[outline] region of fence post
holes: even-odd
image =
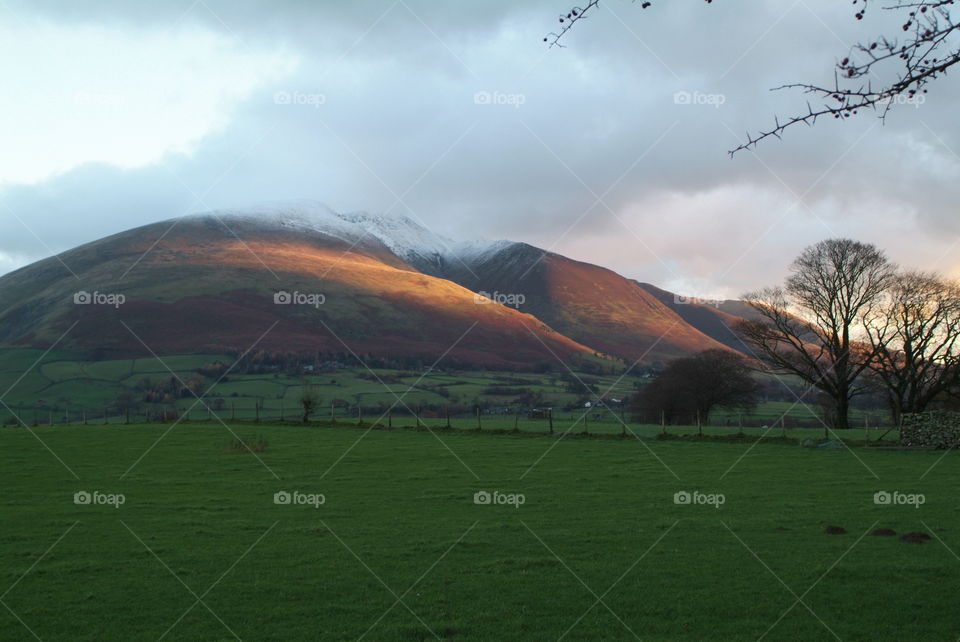
[[[549,429],[550,434],[554,434],[553,415],[552,408],[549,408],[547,412],[548,413]]]

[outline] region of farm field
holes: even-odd
[[[953,601],[960,588],[960,520],[956,500],[956,453],[802,448],[795,445],[566,438],[448,431],[372,430],[355,426],[306,426],[202,423],[0,428],[5,476],[0,554],[0,640],[178,639],[564,640],[799,640],[956,639],[960,632]],[[924,496],[922,505],[874,503],[877,491]],[[926,532],[931,539],[908,544],[897,537],[908,532]],[[256,455],[236,446],[233,432],[256,448]],[[75,503],[76,492],[93,496],[90,504]],[[870,535],[878,528],[894,529],[898,536]],[[828,525],[842,527],[842,534],[825,534]]]
[[[538,430],[542,422],[530,422],[524,412],[518,420],[511,416],[520,409],[541,406],[555,408],[555,419],[565,422],[584,422],[602,432],[622,430],[622,424],[606,410],[582,408],[584,403],[604,394],[607,399],[627,400],[647,381],[643,377],[559,372],[545,374],[483,371],[454,371],[416,372],[383,368],[350,367],[323,374],[293,375],[279,372],[266,374],[229,373],[221,380],[216,376],[198,374],[198,370],[215,363],[231,364],[233,359],[225,355],[203,354],[91,362],[63,353],[17,348],[0,348],[0,396],[9,409],[0,407],[0,421],[57,424],[127,420],[126,411],[117,406],[117,399],[129,394],[132,421],[172,409],[198,420],[211,416],[206,404],[222,419],[293,419],[300,415],[300,399],[306,387],[316,392],[320,402],[314,418],[356,419],[359,411],[367,422],[374,421],[395,404],[394,414],[408,416],[419,407],[435,409],[424,414],[425,423],[454,407],[453,415],[472,423],[475,406],[483,406],[484,423],[500,428],[512,428],[516,420],[523,429]],[[718,409],[711,418],[713,424],[728,429],[742,423],[757,427],[772,426],[785,416],[787,427],[820,425],[811,404],[782,401],[764,401],[746,416]],[[205,405],[189,394],[164,401],[143,402],[145,387],[197,380]],[[855,410],[850,414],[853,426],[876,427],[888,421],[885,410]],[[629,413],[611,402],[617,414],[629,423]]]

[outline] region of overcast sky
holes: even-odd
[[[856,22],[851,4],[834,0],[657,1],[647,10],[628,0],[609,0],[565,37],[565,48],[548,49],[542,38],[569,7],[565,0],[428,1],[170,0],[165,2],[1,0],[0,18],[0,273],[112,233],[183,214],[285,199],[318,199],[336,210],[402,213],[449,237],[521,240],[692,296],[732,296],[780,280],[791,258],[805,246],[830,236],[849,236],[879,244],[900,264],[958,274],[960,131],[955,118],[960,85],[949,78],[934,85],[923,104],[899,106],[882,125],[874,115],[798,128],[750,153],[726,154],[745,135],[806,107],[803,94],[768,89],[791,81],[832,82],[834,65],[855,40],[867,40],[886,30],[880,11]]]

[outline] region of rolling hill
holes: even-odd
[[[304,353],[333,353],[421,359],[428,365],[438,358],[499,368],[526,368],[558,360],[663,360],[704,349],[736,346],[722,336],[717,324],[737,317],[692,306],[671,306],[672,294],[625,278],[609,270],[510,241],[460,243],[434,235],[407,218],[337,213],[314,203],[295,203],[193,215],[143,226],[92,242],[0,277],[0,343],[46,348],[53,344],[97,359],[210,351],[239,353],[249,349]]]

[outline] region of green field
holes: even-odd
[[[462,370],[413,371],[382,368],[369,369],[359,364],[322,373],[311,374],[227,372],[223,379],[197,372],[213,362],[233,363],[227,355],[202,354],[91,362],[66,353],[17,348],[0,348],[0,398],[11,410],[0,406],[0,423],[57,424],[127,420],[127,413],[115,404],[123,394],[132,394],[135,407],[129,410],[132,421],[146,421],[162,411],[190,412],[190,419],[204,419],[209,415],[207,404],[224,420],[256,418],[277,420],[297,417],[305,385],[314,390],[321,400],[315,418],[355,419],[359,412],[371,422],[393,405],[395,415],[408,415],[419,407],[433,408],[432,415],[443,416],[452,405],[455,417],[471,421],[475,407],[481,406],[491,426],[512,428],[516,420],[526,429],[539,430],[539,424],[526,421],[525,407],[554,407],[556,416],[570,422],[586,414],[584,421],[601,432],[621,431],[620,422],[603,409],[584,409],[584,403],[602,395],[606,399],[628,400],[648,380],[633,373],[597,375],[562,371],[540,374]],[[713,424],[730,429],[739,425],[772,426],[785,417],[787,427],[819,425],[817,414],[808,402],[765,401],[746,415],[718,410],[711,418]],[[153,386],[174,380],[179,383],[198,378],[205,403],[201,403],[190,393],[164,401],[145,401],[142,384],[147,381]],[[853,426],[880,426],[889,421],[884,409],[852,411],[851,420]],[[614,411],[629,420],[626,412],[613,402]]]
[[[231,447],[231,430],[214,423],[0,428],[5,473],[0,541],[0,638],[7,640],[159,640],[271,639],[276,640],[707,640],[956,640],[960,632],[954,599],[960,590],[960,519],[956,454],[853,448],[812,449],[777,443],[714,443],[403,430],[369,430],[353,426],[232,425],[234,433],[269,443],[257,456]],[[922,507],[875,505],[873,493],[882,490],[925,495]],[[77,505],[73,494],[82,491],[124,495],[123,506]],[[920,544],[867,534],[877,528],[926,532],[933,538]],[[674,493],[723,494],[723,506],[677,505]],[[325,495],[322,506],[275,504],[280,491]],[[475,504],[474,494],[481,491],[523,495],[523,505]],[[846,534],[824,534],[828,525],[842,526]]]

